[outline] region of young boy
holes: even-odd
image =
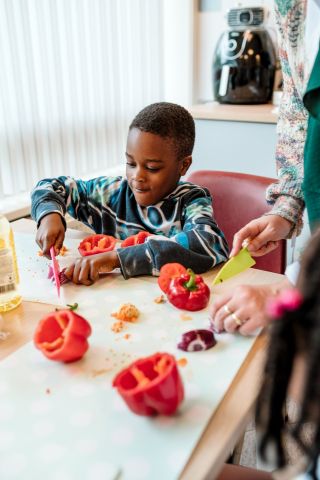
[[[225,238],[213,219],[212,200],[207,190],[187,182],[180,182],[180,177],[186,173],[191,164],[195,135],[195,127],[193,119],[187,110],[176,104],[162,102],[149,105],[136,116],[129,127],[126,150],[126,179],[121,177],[101,177],[86,181],[64,176],[40,181],[32,193],[32,216],[37,221],[38,229],[36,240],[45,255],[49,255],[50,246],[54,246],[59,251],[64,241],[66,225],[64,218],[66,212],[90,227],[97,233],[107,234],[122,239],[144,230],[152,234],[143,244],[78,259],[66,272],[67,277],[75,283],[89,285],[97,279],[100,273],[110,272],[119,266],[124,278],[140,275],[157,275],[162,265],[171,262],[178,262],[200,273],[204,272],[228,258],[228,248]]]

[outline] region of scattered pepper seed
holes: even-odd
[[[158,304],[165,303],[166,300],[165,299],[164,295],[161,295],[157,297],[154,300],[154,302]]]
[[[112,369],[103,368],[105,369],[97,369],[92,371],[92,377],[96,377],[97,376],[102,375],[110,371]]]
[[[187,365],[188,361],[187,359],[183,357],[183,358],[178,359],[178,361],[177,362],[180,367],[183,367]]]

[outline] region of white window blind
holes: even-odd
[[[0,0],[0,201],[7,196],[29,191],[40,178],[65,174],[79,177],[99,172],[123,162],[127,129],[135,114],[147,104],[163,99],[163,0]]]

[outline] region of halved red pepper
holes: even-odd
[[[134,235],[132,235],[123,240],[121,244],[121,248],[126,248],[124,247],[132,246],[145,243],[145,241],[147,237],[152,235],[152,234],[146,231],[140,231],[140,232]]]
[[[89,346],[87,339],[91,333],[91,326],[83,317],[70,310],[57,310],[44,317],[39,323],[34,334],[34,343],[37,348],[41,350],[44,355],[51,360],[66,362],[72,362],[78,360],[83,357]]]
[[[94,234],[83,239],[79,245],[78,249],[79,253],[83,256],[87,256],[110,251],[114,249],[116,244],[116,239],[112,236],[101,234]]]
[[[164,293],[167,293],[170,283],[173,278],[180,277],[180,275],[186,273],[187,269],[182,265],[178,263],[168,263],[164,265],[163,265],[160,270],[160,275],[158,278],[158,284],[161,289]]]
[[[167,353],[156,353],[153,355],[139,359],[123,370],[114,378],[113,383],[131,411],[139,415],[152,416],[157,414],[170,415],[174,414],[184,397],[184,390],[182,380],[174,356]]]
[[[167,290],[167,297],[170,303],[171,303],[178,308],[191,311],[195,311],[200,310],[206,307],[209,301],[210,295],[210,290],[200,275],[196,275],[190,268],[187,272],[182,274],[178,277],[172,279]]]

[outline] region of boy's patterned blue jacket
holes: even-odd
[[[32,215],[38,224],[42,217],[49,213],[58,212],[63,216],[66,212],[90,227],[96,232],[111,235],[119,239],[123,239],[140,231],[145,230],[153,234],[144,244],[118,249],[122,273],[125,278],[145,274],[158,275],[161,266],[169,262],[178,262],[198,273],[204,272],[219,263],[228,259],[228,247],[223,234],[214,221],[211,196],[207,190],[187,182],[179,182],[175,190],[157,204],[146,207],[142,207],[138,205],[126,179],[119,177],[100,177],[88,181],[76,180],[71,177],[62,176],[54,179],[45,179],[39,182],[32,193]]]

